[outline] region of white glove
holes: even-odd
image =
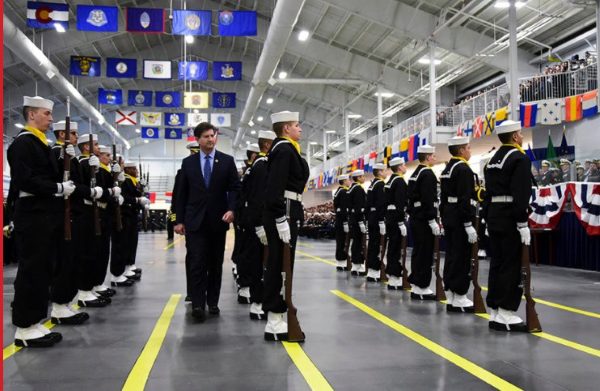
[[[120,196],[121,192],[121,188],[118,186],[112,187],[114,188],[109,189],[110,192],[113,197],[117,197]]]
[[[343,231],[344,233],[348,233],[349,231],[349,226],[347,222],[344,222],[343,225]]]
[[[74,157],[76,153],[73,145],[69,144],[65,149],[66,154],[71,157]]]
[[[289,224],[287,220],[284,221],[280,223],[276,223],[276,227],[280,238],[284,243],[289,243],[291,238],[290,228]]]
[[[524,223],[517,223],[517,230],[518,230],[521,237],[521,241],[523,245],[529,246],[531,241],[531,235],[529,227],[527,222],[522,222]]]
[[[143,207],[145,211],[146,209],[146,211],[150,209],[150,204],[148,203],[149,204],[144,204]]]
[[[100,162],[97,156],[91,155],[89,159],[89,163],[90,167],[93,167],[97,169],[100,167]]]
[[[59,183],[57,183],[57,194],[60,195],[68,196],[72,194],[75,189],[75,185],[72,180],[71,182],[70,180],[65,182]]]
[[[430,220],[428,223],[431,229],[434,236],[440,236],[441,234],[441,229],[438,223],[433,219],[434,220]]]
[[[103,191],[104,190],[100,187],[96,186],[97,187],[92,188],[90,193],[90,197],[96,200],[102,197]]]
[[[139,182],[141,186],[145,187],[146,185],[146,181],[143,179],[142,178]]]
[[[386,229],[385,224],[384,222],[380,222],[378,223],[379,227],[380,235],[385,235],[386,233]]]
[[[144,196],[138,198],[138,203],[140,203],[140,205],[145,206],[150,204],[150,200]]]
[[[485,236],[489,237],[489,232],[487,226],[485,229],[484,235],[485,233]]]
[[[262,244],[264,245],[268,245],[266,234],[266,233],[263,226],[259,226],[254,228],[257,236]]]
[[[358,225],[359,223],[360,232],[364,234],[368,231],[366,231],[366,227],[364,223],[365,222],[359,222]]]
[[[476,243],[477,241],[477,233],[471,223],[467,223],[464,225],[468,238],[468,242],[472,244]]]
[[[118,198],[118,204],[121,205],[124,203],[124,197],[120,195],[116,198]]]
[[[120,165],[115,163],[115,164],[112,165],[111,169],[112,173],[121,173],[121,169]]]
[[[398,225],[402,236],[405,237],[407,236],[407,230],[406,225],[402,222],[398,223]]]
[[[124,182],[125,180],[125,176],[123,172],[120,172],[117,179],[120,182]]]

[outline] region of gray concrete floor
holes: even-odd
[[[488,330],[486,320],[473,315],[447,314],[441,303],[411,301],[408,292],[387,291],[381,284],[365,284],[364,279],[337,272],[333,266],[298,254],[295,278],[295,302],[302,327],[307,335],[303,349],[334,389],[344,390],[453,389],[490,389],[488,384],[388,327],[329,292],[337,289],[357,299],[379,312],[513,384],[526,390],[594,390],[600,383],[600,358],[532,335],[508,335]],[[89,310],[92,319],[84,326],[56,326],[64,340],[52,349],[23,349],[4,361],[4,385],[6,390],[116,390],[121,389],[171,294],[185,292],[184,260],[185,248],[183,239],[169,249],[165,233],[141,234],[138,252],[138,265],[144,269],[142,281],[131,288],[121,288],[108,308]],[[249,321],[248,306],[237,304],[229,257],[232,241],[228,240],[219,317],[211,317],[203,325],[192,322],[182,296],[146,385],[147,390],[304,390],[309,387],[281,344],[262,341],[264,322]],[[533,268],[535,297],[600,314],[600,273],[541,266]],[[568,312],[537,303],[537,310],[545,332],[600,350],[599,319]],[[9,266],[4,272],[4,348],[12,343],[14,329],[10,322],[9,306],[15,269]],[[334,242],[302,239],[298,250],[328,260],[333,260]],[[480,282],[487,285],[487,262],[481,262]]]

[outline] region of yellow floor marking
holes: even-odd
[[[338,265],[334,262],[317,256],[315,256],[299,250],[296,250],[296,253],[301,255],[307,257],[311,258],[317,261],[319,261],[325,263],[329,265],[335,266]]]
[[[301,242],[297,242],[297,246],[299,247],[314,248],[314,245],[307,243]]]
[[[311,389],[321,391],[333,390],[333,389],[326,379],[304,351],[298,343],[286,342],[282,342],[282,343],[288,354],[296,366],[299,370]]]
[[[171,243],[165,247],[164,248],[163,250],[167,250],[173,247],[174,247],[174,245],[185,238],[185,236],[180,236],[180,237],[176,239]]]
[[[3,361],[7,359],[19,351],[22,350],[22,347],[18,347],[14,343],[9,345],[3,349]],[[44,323],[44,326],[48,328],[49,329],[51,329],[56,326],[49,320]]]
[[[122,389],[125,391],[144,390],[147,381],[151,370],[157,357],[169,327],[176,308],[182,294],[172,294],[164,308],[146,344],[131,371]]]
[[[518,387],[459,355],[430,340],[414,331],[406,327],[350,296],[338,290],[330,290],[333,294],[353,305],[370,316],[399,333],[459,367],[497,389],[504,390],[521,390]]]

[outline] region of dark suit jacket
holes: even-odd
[[[176,224],[184,224],[187,232],[198,231],[202,225],[209,226],[215,230],[227,230],[229,225],[221,220],[226,211],[234,211],[237,194],[241,187],[236,166],[233,157],[216,150],[209,188],[206,188],[200,166],[200,153],[189,156],[183,160],[179,176],[175,209],[176,215]]]

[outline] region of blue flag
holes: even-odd
[[[185,113],[165,113],[164,116],[164,125],[169,127],[184,126],[185,126]]]
[[[68,26],[69,8],[67,4],[46,2],[28,1],[27,4],[27,26],[32,28],[47,29],[56,29],[57,24],[61,25],[66,30],[68,30]]]
[[[178,63],[178,76],[180,80],[207,80],[208,76],[208,62],[204,61],[185,61]]]
[[[106,76],[116,78],[137,78],[137,59],[108,58],[107,59]]]
[[[141,130],[141,137],[144,138],[150,138],[155,139],[159,138],[159,128],[157,127],[142,127]]]
[[[98,104],[117,105],[122,105],[123,101],[122,90],[118,89],[108,89],[98,88]]]
[[[77,76],[85,76],[96,77],[101,75],[101,60],[99,57],[77,56],[71,56],[70,63],[70,75]]]
[[[165,128],[165,139],[182,139],[182,128]]]
[[[165,14],[164,9],[148,8],[132,8],[128,7],[126,10],[126,31],[130,32],[153,33],[160,33],[164,32]]]
[[[77,5],[77,30],[83,31],[106,32],[114,32],[118,31],[118,7],[86,5]]]
[[[152,106],[152,97],[153,91],[133,90],[128,90],[128,106],[148,107]]]
[[[211,11],[191,10],[173,10],[173,14],[172,35],[211,35]]]
[[[155,107],[181,107],[181,92],[170,92],[172,91],[167,92],[155,91]]]
[[[214,61],[213,64],[213,80],[242,80],[242,62],[222,62]]]
[[[255,11],[220,11],[219,14],[218,27],[220,36],[257,36],[257,15]]]
[[[236,93],[212,93],[212,108],[236,108]]]

